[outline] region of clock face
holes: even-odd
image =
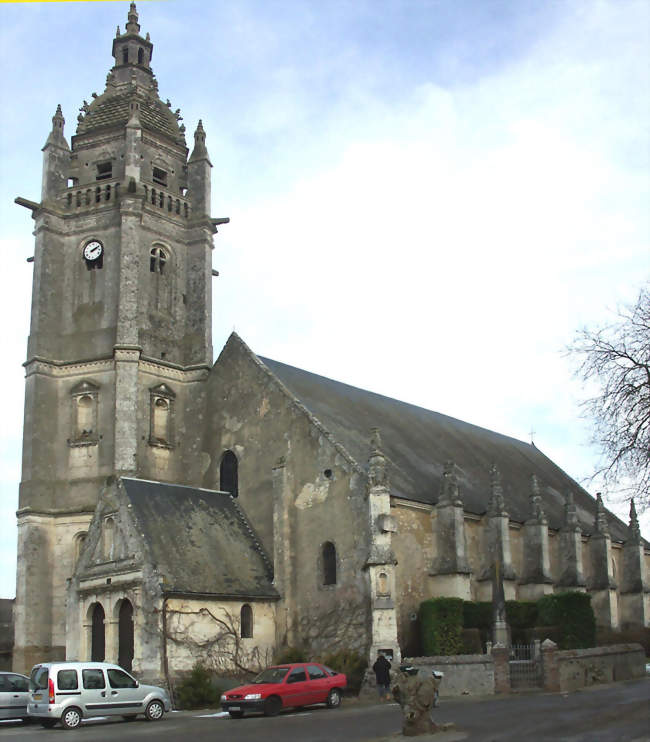
[[[99,241],[95,240],[90,240],[85,246],[83,250],[83,257],[88,261],[96,261],[102,255],[103,251],[103,246]]]

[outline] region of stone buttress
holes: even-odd
[[[592,604],[598,626],[614,629],[619,628],[618,605],[616,583],[614,579],[613,570],[611,537],[609,531],[606,514],[601,494],[597,493],[597,507],[594,525],[594,530],[588,542],[592,571],[588,586],[588,590],[592,597]]]
[[[632,627],[646,627],[650,625],[650,587],[648,583],[644,554],[644,546],[640,531],[634,500],[630,499],[630,508],[629,537],[625,542],[623,548],[623,565],[620,589],[620,623],[623,628]]]

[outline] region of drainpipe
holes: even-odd
[[[168,659],[167,646],[167,597],[163,595],[162,612],[162,640],[163,670],[169,693],[172,706],[173,708],[175,705],[172,685],[170,680]]]

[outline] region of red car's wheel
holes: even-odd
[[[341,704],[342,697],[340,689],[332,689],[329,693],[327,699],[327,706],[330,708],[338,708]]]
[[[265,716],[275,716],[279,714],[282,708],[282,702],[280,698],[276,696],[271,696],[265,700],[263,709]]]

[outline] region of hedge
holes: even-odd
[[[542,597],[537,603],[538,611],[538,621],[540,625],[559,627],[559,648],[564,649],[586,648],[595,646],[595,640],[596,624],[590,596],[586,593],[576,592],[565,592]]]
[[[463,647],[462,635],[463,623],[463,600],[459,598],[434,598],[421,603],[419,613],[422,650],[425,656],[443,656],[461,654]]]

